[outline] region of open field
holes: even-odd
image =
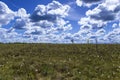
[[[93,44],[0,44],[0,80],[120,80],[120,45],[118,44],[99,44],[96,51],[96,46]]]

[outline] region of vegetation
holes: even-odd
[[[118,44],[99,44],[97,48],[98,50],[95,49],[96,45],[92,44],[21,44],[17,43],[15,44],[0,44],[0,80],[120,80],[120,45]]]

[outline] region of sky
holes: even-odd
[[[89,43],[93,43],[97,40],[98,43],[109,44],[120,44],[120,0],[0,0],[0,42],[5,43],[13,43],[17,42],[28,43],[71,43],[72,39],[75,43]]]

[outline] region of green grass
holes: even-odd
[[[0,80],[120,80],[120,45],[118,44],[99,44],[98,46],[98,50],[96,50],[96,46],[93,44],[21,44],[15,43],[17,44],[0,44]]]

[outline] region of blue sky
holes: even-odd
[[[71,39],[73,39],[75,43],[86,43],[89,39],[91,44],[95,42],[95,38],[97,38],[98,42],[101,43],[120,43],[120,16],[120,0],[0,0],[0,42],[5,42],[3,43],[10,42],[17,42],[38,43],[71,43]]]

